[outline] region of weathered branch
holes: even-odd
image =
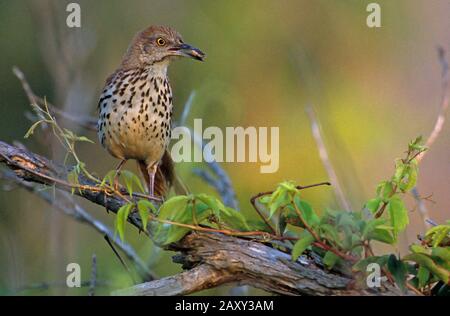
[[[225,284],[233,284],[248,285],[274,293],[284,295],[400,295],[399,291],[392,287],[371,290],[367,289],[351,289],[352,279],[326,271],[317,266],[313,260],[292,263],[290,255],[260,243],[219,234],[191,233],[180,242],[172,246],[172,250],[181,252],[181,254],[174,257],[174,261],[181,264],[189,270],[178,275],[138,285],[128,289],[114,292],[117,295],[182,295]]]
[[[72,187],[66,182],[70,169],[53,162],[42,156],[30,152],[25,149],[16,147],[0,141],[0,162],[6,164],[11,170],[15,171],[16,175],[20,178],[27,181],[43,184],[49,186],[53,186],[67,192],[72,192]],[[96,204],[103,206],[107,209],[115,213],[127,202],[124,198],[113,194],[108,194],[103,190],[76,189],[73,193],[86,199]],[[96,187],[98,184],[80,174],[79,179],[80,185],[88,187]],[[136,214],[131,214],[129,218],[130,223],[140,229],[142,227],[140,217]]]
[[[348,277],[325,271],[313,261],[292,262],[290,255],[265,245],[259,242],[215,233],[196,233],[190,234],[178,243],[170,246],[170,249],[181,253],[174,257],[174,261],[182,264],[187,271],[177,275],[142,284],[114,294],[151,295],[179,295],[192,293],[204,289],[211,288],[225,284],[245,284],[274,293],[290,295],[400,295],[399,291],[390,286],[380,289],[351,289],[352,279]],[[0,141],[0,162],[6,164],[20,178],[24,180],[54,186],[69,193],[73,189],[64,184],[64,180],[70,170],[47,159],[24,149]],[[74,193],[92,202],[106,207],[115,213],[126,202],[122,197],[96,190],[82,189],[76,189]],[[139,215],[132,213],[129,218],[130,223],[142,230]],[[95,186],[92,181],[80,176],[80,184],[88,186]]]

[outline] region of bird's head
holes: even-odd
[[[136,35],[124,59],[125,64],[134,64],[138,63],[141,66],[159,64],[157,63],[167,64],[175,57],[189,57],[198,60],[203,61],[206,55],[200,50],[184,42],[180,34],[172,28],[163,26],[151,26]]]

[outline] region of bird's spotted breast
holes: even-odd
[[[98,136],[103,146],[114,156],[120,159],[132,159],[143,160],[150,164],[159,161],[168,145],[170,139],[172,110],[172,92],[166,73],[156,73],[147,69],[133,69],[126,71],[121,71],[110,77],[102,94],[98,105],[99,109]]]

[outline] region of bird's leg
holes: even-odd
[[[124,165],[127,161],[126,159],[122,159],[118,165],[117,164],[116,170],[113,181],[113,186],[115,191],[119,191],[120,186],[119,182],[119,178],[121,173],[121,170]]]
[[[155,197],[154,193],[155,185],[155,178],[158,167],[158,162],[148,166],[147,169],[149,177],[148,190],[148,192],[151,197]]]

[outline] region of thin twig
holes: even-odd
[[[107,235],[105,235],[104,238],[113,251],[116,256],[122,265],[128,273],[134,284],[136,284],[137,283],[131,271],[128,266],[117,251]]]
[[[351,211],[351,207],[341,187],[336,173],[329,158],[329,156],[320,130],[320,126],[312,106],[307,106],[306,111],[309,117],[310,122],[313,136],[319,151],[319,155],[321,159],[326,171],[335,191],[337,197],[342,207],[347,211]]]
[[[88,296],[94,296],[95,294],[95,290],[97,283],[97,261],[96,256],[94,253],[92,256],[92,266],[90,284],[89,289]]]

